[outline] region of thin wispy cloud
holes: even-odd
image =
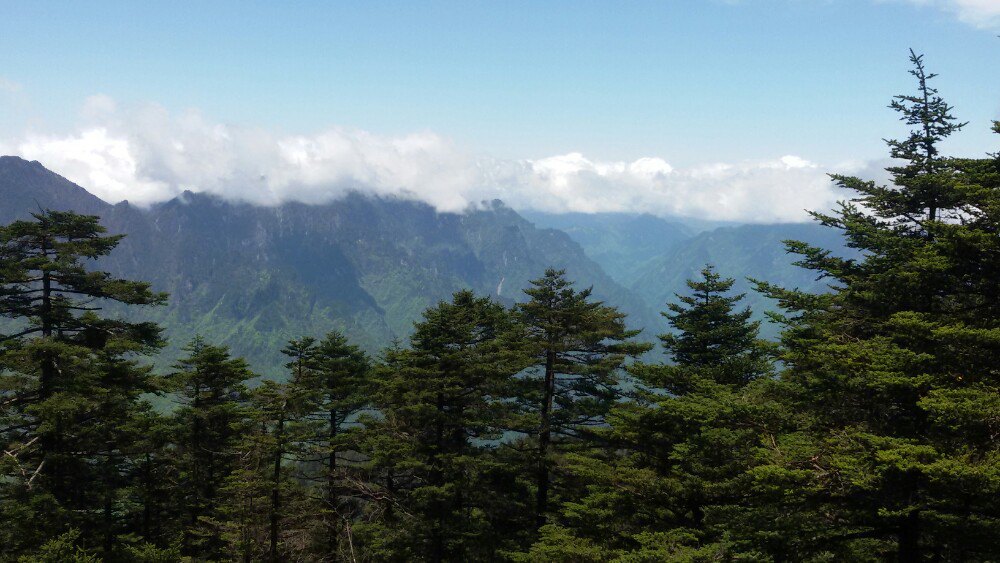
[[[995,29],[1000,28],[1000,0],[873,0],[876,4],[897,3],[902,3],[944,11],[951,14],[962,22],[981,29]],[[734,5],[747,4],[750,0],[710,0],[716,3]]]
[[[1000,29],[1000,0],[900,0],[915,5],[936,8],[951,13],[962,22],[981,29]]]

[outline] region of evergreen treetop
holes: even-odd
[[[735,310],[736,305],[745,295],[727,295],[734,283],[734,279],[724,279],[709,265],[701,271],[702,280],[688,280],[687,285],[692,291],[692,295],[677,295],[679,303],[668,303],[669,312],[662,313],[677,332],[661,335],[659,340],[677,367],[710,370],[714,372],[713,378],[721,383],[742,385],[769,372],[768,345],[758,338],[760,321],[751,321],[752,312],[749,308]]]

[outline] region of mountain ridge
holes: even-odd
[[[143,209],[124,202],[112,206],[38,164],[8,157],[0,167],[0,197],[16,205],[5,205],[4,222],[29,216],[32,205],[97,214],[111,233],[126,234],[119,248],[99,265],[117,275],[151,282],[156,290],[171,294],[169,306],[138,313],[162,324],[171,343],[159,362],[166,365],[179,356],[179,348],[196,334],[230,346],[262,372],[280,372],[280,349],[287,339],[339,329],[372,352],[398,338],[406,338],[422,311],[460,289],[469,288],[509,304],[521,298],[521,290],[551,266],[565,269],[582,287],[593,285],[596,296],[625,310],[637,329],[660,321],[639,297],[610,278],[570,237],[558,230],[538,228],[498,200],[462,214],[440,212],[421,202],[380,198],[354,193],[327,204],[286,203],[268,207],[230,201],[209,194],[189,192]]]
[[[496,199],[464,213],[446,213],[418,201],[377,197],[355,192],[323,205],[289,202],[269,207],[188,191],[170,200],[142,208],[123,202],[111,205],[41,165],[15,157],[0,157],[0,224],[27,217],[41,207],[99,215],[111,233],[127,235],[117,250],[99,264],[116,275],[148,281],[171,296],[168,307],[135,313],[163,324],[171,344],[158,361],[162,367],[180,356],[180,348],[196,335],[230,346],[262,372],[282,372],[280,349],[288,339],[340,330],[372,353],[396,339],[405,339],[424,310],[460,289],[470,289],[509,305],[523,298],[522,290],[548,267],[563,268],[581,287],[594,286],[595,296],[628,312],[630,326],[644,330],[640,338],[649,341],[668,328],[660,313],[708,263],[723,275],[737,279],[733,290],[744,293],[758,320],[776,305],[752,290],[748,276],[810,291],[828,289],[809,272],[792,265],[796,258],[785,253],[782,240],[796,239],[845,252],[839,232],[808,223],[725,226],[703,231],[648,215],[604,213],[555,215],[536,212],[519,213]],[[764,336],[776,337],[777,327],[765,323]]]
[[[0,207],[0,224],[7,224],[17,219],[28,219],[31,213],[43,208],[58,210],[76,210],[82,213],[101,215],[113,206],[92,194],[82,187],[47,169],[39,161],[30,161],[14,156],[0,156],[0,199],[4,202]]]

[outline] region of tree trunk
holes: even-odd
[[[276,431],[276,448],[273,463],[270,520],[269,533],[270,531],[270,548],[269,552],[271,561],[277,563],[280,559],[278,552],[279,522],[279,514],[281,498],[280,493],[281,462],[283,456],[282,445],[284,425],[284,421],[283,416],[279,416],[278,425]]]
[[[152,500],[153,490],[151,474],[151,457],[148,451],[145,455],[145,462],[143,468],[143,486],[144,490],[143,509],[143,524],[142,522],[143,537],[149,539],[152,535],[151,530],[152,510],[151,506]]]
[[[443,448],[444,433],[443,422],[444,400],[442,394],[438,393],[437,398],[437,420],[435,426],[435,440],[436,448],[431,459],[431,483],[440,490],[443,480],[443,473],[440,463],[439,455]],[[441,497],[434,500],[435,523],[432,529],[432,547],[431,562],[440,563],[444,559],[443,538],[444,507]]]
[[[54,496],[61,501],[65,501],[62,483],[62,465],[57,453],[61,430],[61,422],[57,414],[54,424],[55,430],[42,433],[39,437],[39,442],[41,457],[40,463],[44,465],[51,476],[49,486]],[[52,310],[52,285],[51,274],[45,269],[41,274],[42,284],[42,303],[40,319],[42,336],[47,339],[52,337],[53,333]],[[55,392],[54,386],[55,366],[50,351],[44,351],[41,360],[39,384],[39,403],[46,402]],[[47,239],[42,241],[41,248],[43,257],[47,260],[49,255]]]
[[[111,558],[114,545],[114,514],[113,507],[115,484],[115,463],[114,456],[110,453],[113,449],[113,444],[106,444],[109,453],[105,460],[104,477],[104,485],[103,512],[102,516],[104,532],[103,545],[103,553],[105,558]]]
[[[538,455],[538,467],[536,501],[536,527],[540,528],[547,522],[549,482],[548,451],[550,446],[551,436],[551,417],[555,386],[555,352],[551,349],[546,352],[546,357],[543,400],[541,408],[541,425],[539,434]]]
[[[337,416],[338,414],[336,409],[331,409],[329,415],[329,446],[327,494],[327,501],[333,514],[334,521],[330,531],[329,544],[329,550],[330,554],[335,556],[339,548],[338,541],[339,527],[340,517],[338,509],[338,504],[337,475],[336,477],[337,463],[336,456],[337,450],[335,442],[338,431]]]

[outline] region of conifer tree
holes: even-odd
[[[177,483],[177,466],[174,462],[174,441],[176,428],[171,418],[154,410],[149,410],[134,418],[130,424],[129,432],[133,439],[133,454],[130,459],[128,481],[130,485],[126,493],[126,501],[135,507],[130,528],[147,546],[170,550],[176,547],[180,529],[175,519],[178,514],[174,487]]]
[[[219,556],[226,547],[219,536],[221,491],[229,476],[237,466],[240,439],[248,433],[248,399],[246,381],[254,377],[243,359],[231,357],[227,348],[208,344],[199,336],[185,348],[188,355],[177,363],[171,378],[180,405],[174,414],[176,429],[176,459],[178,478],[176,499],[184,520],[183,548],[186,555],[207,558]]]
[[[340,538],[345,532],[345,524],[357,514],[358,507],[346,497],[349,490],[345,483],[350,468],[343,466],[342,457],[357,449],[358,427],[348,426],[372,400],[371,363],[367,355],[357,346],[349,343],[346,337],[338,332],[329,332],[320,343],[311,342],[300,352],[293,352],[305,358],[304,369],[293,379],[309,391],[306,421],[309,427],[304,455],[310,467],[315,467],[310,473],[310,478],[319,485],[325,524],[325,552],[332,557],[341,551]]]
[[[769,490],[790,489],[796,495],[761,494],[741,533],[759,545],[769,537],[769,551],[838,558],[877,557],[911,561],[931,559],[979,561],[996,553],[1000,516],[993,500],[1000,489],[995,469],[1000,449],[990,422],[1000,384],[997,373],[1000,326],[996,297],[1000,178],[997,158],[959,159],[941,157],[940,142],[962,127],[932,86],[921,57],[911,53],[917,94],[896,97],[892,106],[913,129],[906,139],[889,142],[890,154],[906,162],[888,169],[893,178],[890,187],[843,175],[833,177],[856,196],[833,214],[814,214],[822,224],[844,230],[849,246],[863,251],[861,260],[847,260],[799,242],[789,242],[789,249],[802,255],[801,265],[831,279],[837,292],[820,297],[760,284],[789,311],[783,342],[788,409],[810,415],[798,431],[778,438],[770,467],[758,470],[769,475]],[[796,520],[763,516],[792,513]]]
[[[256,387],[246,392],[247,403],[233,449],[236,454],[232,468],[222,484],[218,512],[217,526],[233,558],[245,561],[272,561],[299,560],[311,553],[311,537],[301,529],[309,526],[308,519],[317,517],[317,505],[308,503],[300,466],[309,436],[307,418],[312,402],[307,376],[312,364],[312,351],[316,339],[306,338],[291,341],[281,351],[292,360],[285,365],[291,374],[287,382],[264,380]]]
[[[759,322],[750,321],[750,309],[734,310],[742,295],[728,295],[734,281],[720,277],[711,267],[704,268],[701,280],[688,280],[692,295],[677,295],[679,303],[670,303],[666,315],[674,331],[660,337],[671,364],[634,363],[628,367],[636,385],[629,400],[616,404],[608,418],[610,426],[600,432],[606,447],[567,455],[563,466],[570,491],[555,524],[544,527],[541,537],[528,554],[528,560],[547,552],[576,552],[580,560],[682,560],[717,559],[727,554],[723,531],[712,528],[711,513],[721,505],[739,502],[742,475],[753,463],[760,419],[765,419],[758,390],[747,387],[771,373],[772,346],[758,338]]]
[[[249,393],[246,425],[235,447],[239,457],[224,484],[221,507],[221,527],[233,553],[238,553],[243,560],[283,561],[298,558],[308,553],[311,547],[305,519],[319,517],[316,505],[304,502],[306,496],[299,466],[309,434],[305,422],[310,402],[308,388],[295,381],[294,379],[283,384],[267,379]],[[293,374],[299,373],[301,355],[296,355],[288,365]],[[299,341],[294,341],[284,351],[294,351]]]
[[[709,378],[720,384],[742,386],[770,372],[769,346],[759,339],[760,321],[751,321],[752,311],[748,308],[738,311],[734,310],[735,305],[744,298],[744,294],[728,295],[735,280],[722,278],[710,265],[701,270],[702,280],[688,280],[687,285],[692,291],[692,295],[677,295],[679,303],[668,303],[669,312],[662,313],[676,332],[660,335],[663,347],[678,370]],[[683,392],[684,376],[680,381],[660,381],[660,386],[674,393]]]
[[[521,365],[515,347],[506,339],[512,320],[504,307],[466,291],[459,291],[450,302],[443,302],[425,312],[423,320],[415,325],[411,349],[390,349],[381,371],[374,403],[381,415],[368,423],[366,452],[371,458],[371,470],[384,477],[380,488],[388,497],[389,507],[383,507],[375,523],[359,528],[374,559],[443,561],[448,560],[484,560],[495,556],[508,532],[491,524],[492,508],[497,502],[485,477],[492,472],[492,452],[506,425],[511,404],[502,399],[509,394],[508,386]]]
[[[268,417],[263,409],[246,409],[247,424],[234,446],[236,453],[232,469],[219,485],[219,498],[215,516],[202,527],[218,535],[221,545],[217,544],[213,547],[220,554],[225,553],[232,559],[248,563],[255,561],[270,561],[276,549],[272,549],[271,540],[272,515],[277,513],[272,504],[274,454],[276,450]],[[202,552],[209,552],[203,545]]]
[[[281,521],[283,517],[288,495],[282,490],[289,486],[288,472],[284,466],[289,451],[299,446],[301,440],[300,429],[295,427],[300,420],[303,412],[304,400],[302,390],[299,386],[275,384],[269,380],[254,392],[255,403],[264,429],[271,428],[270,437],[271,460],[269,522],[268,530],[269,544],[268,554],[271,561],[277,562],[283,560],[279,544],[281,532]]]
[[[543,277],[531,282],[532,286],[524,291],[530,300],[517,305],[517,316],[525,328],[528,353],[533,357],[534,367],[524,377],[520,401],[527,416],[521,427],[535,442],[535,454],[531,456],[536,488],[535,515],[537,528],[544,525],[550,512],[552,458],[554,451],[566,450],[568,444],[585,442],[593,436],[593,430],[604,424],[606,414],[619,397],[618,372],[626,360],[647,351],[650,346],[629,340],[641,331],[626,328],[624,313],[591,298],[591,289],[576,290],[562,270],[548,269]]]
[[[76,527],[80,543],[110,556],[119,549],[118,536],[127,532],[119,501],[127,485],[128,463],[132,450],[131,421],[149,411],[141,395],[158,389],[148,368],[139,367],[133,357],[152,352],[160,345],[159,328],[151,323],[137,323],[100,315],[105,305],[155,305],[164,302],[166,296],[151,292],[149,284],[116,278],[106,272],[89,269],[87,262],[109,255],[123,237],[107,235],[97,217],[46,210],[33,214],[33,220],[15,222],[0,229],[0,316],[13,320],[13,331],[0,337],[0,443],[4,452],[0,480],[0,540],[9,556]]]

